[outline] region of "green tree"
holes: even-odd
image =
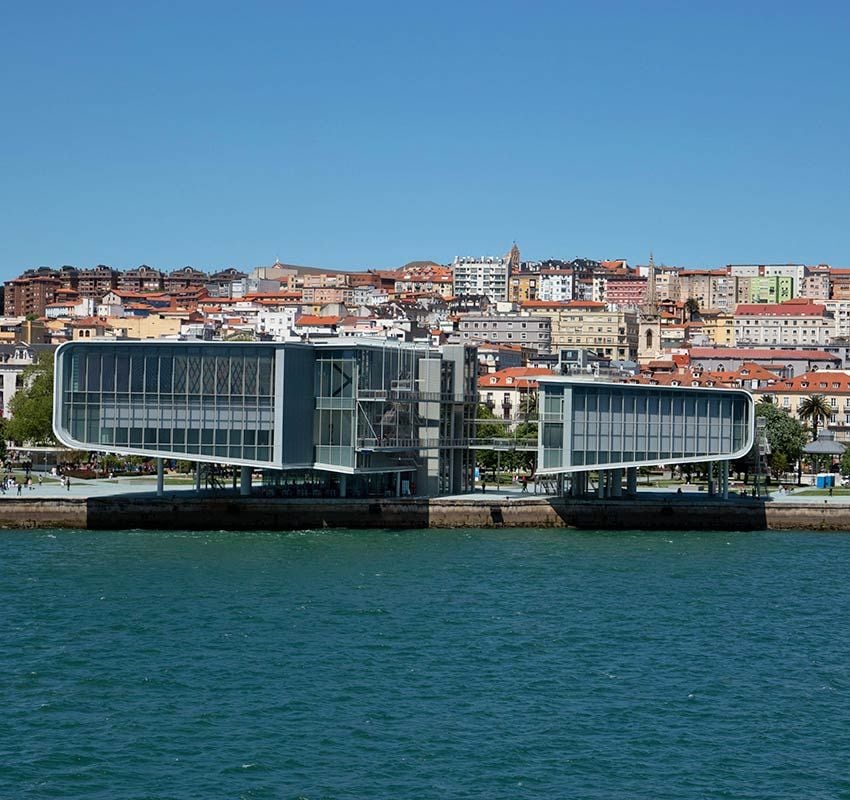
[[[49,445],[56,443],[52,425],[54,360],[52,352],[39,354],[34,364],[26,368],[22,374],[23,387],[16,392],[10,403],[11,418],[7,421],[5,432],[6,438],[18,444]]]
[[[685,302],[684,306],[685,310],[688,314],[689,320],[692,320],[699,315],[700,311],[699,303],[697,299],[690,296]]]
[[[489,440],[503,438],[507,435],[505,425],[497,421],[495,416],[488,406],[484,404],[478,404],[476,412],[475,438]],[[478,450],[476,460],[479,466],[488,470],[495,470],[500,460],[495,450]]]
[[[782,474],[789,470],[790,464],[785,453],[781,452],[772,453],[772,452],[769,459],[769,466],[774,477],[778,479],[781,478]]]
[[[823,394],[815,394],[803,399],[800,404],[797,412],[799,417],[805,422],[810,422],[812,431],[812,440],[817,439],[818,426],[821,421],[825,423],[829,420],[833,412],[831,407],[826,398]]]
[[[765,433],[771,450],[770,465],[773,471],[777,474],[787,470],[789,466],[802,457],[802,449],[807,439],[805,430],[798,419],[773,403],[759,401],[756,405],[756,416],[765,418]]]

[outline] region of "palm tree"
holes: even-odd
[[[774,405],[774,397],[771,395],[761,395],[758,401],[759,404],[763,404]]]
[[[798,408],[798,416],[805,422],[810,420],[813,434],[813,440],[817,440],[818,427],[821,420],[825,424],[830,418],[833,412],[831,406],[823,394],[815,394],[803,399]]]

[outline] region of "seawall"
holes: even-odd
[[[484,528],[533,527],[615,530],[815,530],[850,531],[850,505],[737,500],[726,502],[696,498],[591,500],[466,498],[448,500],[437,498],[306,500],[223,497],[201,497],[182,493],[161,498],[149,496],[122,496],[36,500],[8,498],[0,501],[0,528],[66,528],[100,530],[140,529],[211,530],[296,530],[322,528]]]

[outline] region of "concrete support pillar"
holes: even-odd
[[[573,473],[573,480],[575,488],[574,496],[582,496],[587,492],[588,480],[588,473],[584,472]]]
[[[251,495],[252,468],[247,466],[242,466],[240,473],[240,495],[245,496]]]
[[[202,487],[201,482],[201,469],[202,465],[201,462],[195,462],[195,466],[194,485],[195,491],[200,491]]]
[[[601,470],[598,473],[597,498],[602,499],[605,497],[605,481],[606,473]]]
[[[341,499],[347,497],[347,476],[342,474],[339,480],[339,490]]]
[[[611,495],[614,497],[622,497],[622,474],[623,472],[622,468],[616,468],[611,471],[611,479],[612,483],[611,490]]]
[[[714,462],[709,462],[707,469],[707,490],[709,497],[713,497],[715,494],[715,483],[714,479],[715,475],[714,468]]]
[[[164,462],[162,458],[156,458],[157,479],[156,484],[156,490],[157,496],[162,496],[164,493]]]
[[[729,461],[722,461],[720,464],[721,475],[720,473],[721,495],[724,500],[729,498]]]
[[[395,491],[395,496],[400,498],[401,494],[401,483],[402,477],[400,472],[396,472]]]
[[[637,467],[628,467],[626,471],[627,493],[630,496],[635,496],[637,493]]]

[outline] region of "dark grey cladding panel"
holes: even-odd
[[[312,347],[302,346],[290,346],[283,349],[283,373],[277,389],[281,392],[283,408],[282,417],[282,430],[277,431],[282,437],[283,451],[282,455],[283,465],[300,465],[310,463],[314,460],[313,449],[315,398],[314,382],[315,352]]]

